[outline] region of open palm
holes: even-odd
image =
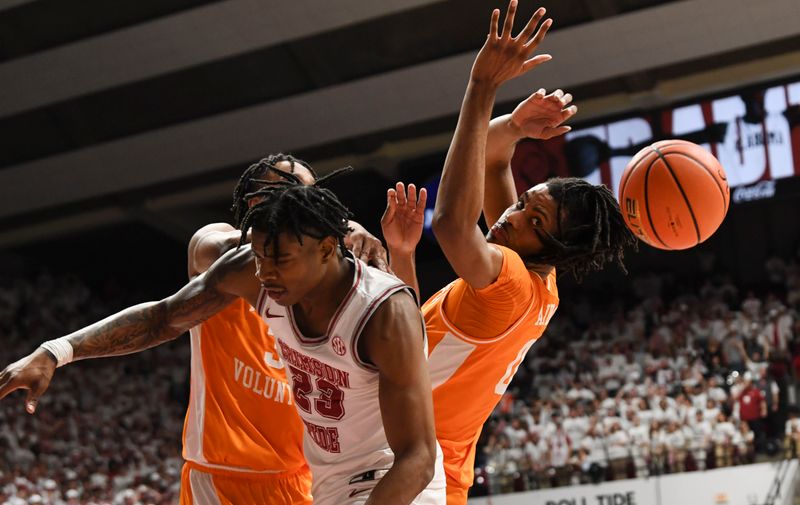
[[[398,182],[395,188],[387,190],[387,208],[381,220],[382,232],[390,252],[408,254],[413,253],[421,237],[425,219],[424,215],[427,197],[427,192],[425,188],[421,188],[418,196],[415,184],[409,184],[407,191],[403,182]]]
[[[499,26],[500,10],[496,9],[492,12],[489,33],[485,42],[478,54],[472,68],[471,77],[473,81],[498,86],[507,81],[523,74],[543,63],[550,60],[551,56],[547,54],[532,56],[544,38],[552,23],[550,18],[539,24],[546,12],[544,8],[539,8],[528,21],[523,29],[516,37],[512,35],[517,7],[517,0],[510,0],[502,28]]]

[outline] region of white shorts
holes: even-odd
[[[326,476],[321,483],[313,479],[312,492],[314,505],[363,505],[367,500],[372,490],[389,470],[385,468],[368,470],[355,474]],[[412,501],[412,505],[446,505],[446,485],[442,453],[437,443],[437,456],[434,477],[425,489]]]

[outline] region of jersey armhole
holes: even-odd
[[[417,299],[413,289],[403,284],[391,286],[385,290],[372,301],[363,315],[355,327],[354,337],[351,344],[352,348],[351,350],[355,363],[366,370],[377,372],[378,368],[368,360],[363,358],[359,351],[359,343],[364,329],[367,323],[383,302],[385,302],[391,296],[399,292],[408,292],[412,297],[416,304]],[[424,329],[424,319],[422,323]]]

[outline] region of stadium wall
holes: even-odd
[[[596,485],[584,485],[474,499],[469,499],[469,505],[653,505],[759,505],[764,504],[779,470],[779,463],[760,463],[699,472],[693,472],[643,479],[633,479],[608,482]],[[789,505],[793,503],[799,473],[797,460],[791,460],[782,482],[780,494],[771,505]]]

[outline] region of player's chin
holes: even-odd
[[[490,230],[485,236],[485,238],[488,243],[500,245],[508,245],[501,239],[503,238],[496,235]]]

